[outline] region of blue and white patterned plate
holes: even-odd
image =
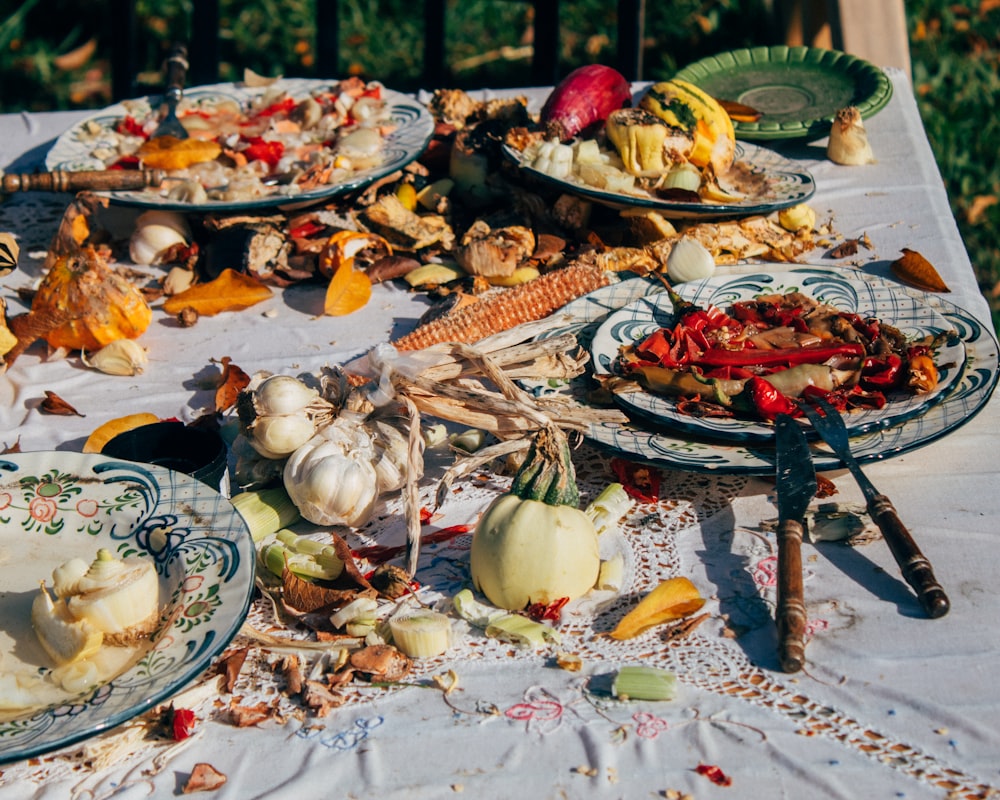
[[[972,315],[935,294],[918,292],[893,283],[894,290],[911,294],[936,310],[956,331],[965,348],[966,367],[952,392],[922,415],[892,427],[873,431],[852,439],[852,451],[861,463],[893,458],[929,444],[971,420],[988,401],[1000,376],[1000,354],[995,336]],[[603,423],[591,425],[585,435],[595,444],[622,455],[638,458],[665,468],[691,471],[754,475],[772,475],[774,471],[774,447],[751,444],[725,444],[670,431],[648,429],[636,424]],[[568,304],[558,313],[571,316],[565,327],[547,332],[547,336],[565,332],[575,332],[583,346],[587,346],[606,315],[642,297],[664,291],[658,281],[636,278],[607,286]],[[852,275],[854,279],[885,283],[883,278],[840,269],[794,265],[768,266],[784,282],[797,281],[796,274]],[[534,392],[567,391],[583,403],[593,384],[588,374],[561,388],[546,382],[529,386]],[[816,469],[821,470],[841,469],[844,465],[820,442],[811,443]],[[752,274],[761,270],[761,264],[721,269],[724,275]]]
[[[243,201],[210,201],[197,204],[166,199],[153,191],[123,191],[105,193],[115,202],[138,207],[202,212],[237,211],[259,208],[303,206],[357,190],[409,164],[423,153],[433,133],[435,122],[425,107],[410,96],[382,88],[382,97],[388,104],[390,117],[396,124],[395,130],[385,136],[382,163],[376,167],[355,172],[345,181],[286,196],[279,193]],[[105,169],[104,163],[92,155],[101,142],[96,129],[110,130],[113,125],[127,114],[141,118],[149,113],[151,103],[160,99],[144,97],[108,107],[78,123],[59,137],[46,156],[46,169],[75,171]],[[248,88],[238,84],[226,83],[186,89],[184,95],[187,102],[204,102],[231,98],[244,107],[266,90],[261,88]],[[282,80],[281,87],[294,97],[302,98],[319,89],[327,89],[335,82],[310,79],[291,78]]]
[[[864,318],[874,317],[900,330],[910,340],[951,331],[950,323],[921,298],[898,290],[900,286],[865,278],[859,273],[801,270],[791,274],[768,272],[740,276],[724,275],[676,286],[677,294],[701,307],[713,306],[725,312],[736,302],[748,301],[760,296],[796,292]],[[615,396],[627,413],[686,434],[717,439],[729,443],[771,442],[775,433],[772,425],[746,419],[714,417],[696,417],[678,412],[674,400],[644,390]],[[852,436],[902,423],[925,412],[930,406],[944,399],[956,385],[965,366],[965,344],[956,336],[950,337],[933,355],[939,370],[939,383],[933,391],[920,395],[899,392],[892,394],[884,408],[853,411],[844,417]],[[622,346],[635,344],[658,329],[674,325],[673,303],[663,293],[640,299],[609,315],[596,332],[591,346],[595,371],[602,374],[614,373],[614,363]]]
[[[66,694],[38,710],[17,715],[0,711],[0,764],[24,759],[75,743],[119,725],[169,698],[205,670],[238,631],[248,610],[254,586],[255,551],[245,523],[226,498],[191,476],[158,467],[69,452],[37,452],[0,456],[0,660],[0,680],[9,681],[26,670],[42,677],[48,662],[31,627],[29,609],[43,579],[51,586],[53,568],[76,556],[90,562],[102,547],[120,556],[152,559],[160,579],[161,622],[134,664],[108,682],[78,696]]]
[[[630,193],[612,192],[588,185],[575,178],[561,179],[522,164],[522,153],[508,145],[503,146],[504,156],[520,167],[526,174],[562,189],[614,208],[644,207],[654,209],[669,218],[716,218],[767,214],[808,200],[815,193],[815,183],[811,174],[792,161],[773,150],[746,142],[736,142],[735,161],[744,163],[752,174],[764,176],[762,187],[738,202],[727,203],[674,201],[654,197],[645,192]]]

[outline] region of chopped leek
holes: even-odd
[[[586,507],[585,512],[591,520],[598,535],[609,531],[616,526],[632,507],[633,501],[620,483],[611,483]]]
[[[432,657],[442,654],[451,646],[451,624],[447,616],[439,612],[421,609],[416,611],[407,611],[390,618],[389,623],[394,643],[402,652],[411,657],[418,658]]]
[[[249,528],[253,541],[258,543],[267,536],[300,520],[301,516],[297,508],[283,487],[243,492],[233,497],[231,501]]]
[[[674,673],[660,668],[643,666],[625,666],[620,668],[612,683],[612,693],[620,700],[671,700],[677,695],[677,679]]]

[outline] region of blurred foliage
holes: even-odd
[[[915,88],[921,113],[967,247],[1000,329],[1000,117],[996,109],[1000,93],[1000,0],[907,0]],[[0,112],[101,107],[110,101],[110,56],[113,46],[107,0],[0,0]],[[647,4],[643,77],[654,79],[670,76],[676,69],[706,55],[751,44],[772,44],[777,31],[767,15],[768,0],[672,0]],[[530,84],[531,3],[515,0],[448,0],[446,54],[451,71],[447,84],[458,87],[517,86]],[[221,0],[220,80],[239,79],[245,67],[265,75],[315,75],[314,0]],[[423,59],[423,16],[404,0],[340,0],[341,73],[375,77],[399,91],[420,88]],[[615,63],[615,3],[611,0],[582,0],[561,3],[562,48],[559,56],[562,73],[587,62]],[[193,0],[135,0],[139,24],[137,93],[158,88],[160,66],[171,41],[187,38]]]

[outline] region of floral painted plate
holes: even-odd
[[[773,140],[823,136],[828,134],[836,111],[848,106],[856,106],[864,119],[872,116],[890,101],[893,90],[892,83],[881,69],[862,59],[839,51],[820,48],[775,46],[739,49],[708,57],[686,67],[675,76],[693,83],[716,98],[750,106],[763,114],[757,122],[733,122],[737,138],[745,140]]]
[[[28,698],[45,697],[49,702],[28,712],[0,708],[0,764],[24,759],[75,743],[116,726],[166,700],[201,673],[236,634],[248,610],[254,584],[254,546],[243,520],[226,498],[191,476],[157,467],[68,452],[35,452],[0,456],[0,687],[0,701],[8,700],[21,688]],[[47,679],[49,663],[30,625],[31,604],[43,579],[51,586],[53,569],[74,556],[91,562],[101,547],[118,556],[153,559],[159,577],[162,618],[146,649],[135,654],[135,661],[107,683],[74,696]]]
[[[900,285],[895,290],[912,294],[939,312],[965,345],[966,368],[950,394],[923,414],[893,427],[877,429],[852,439],[852,450],[861,463],[896,457],[933,442],[971,420],[988,401],[1000,376],[1000,353],[995,335],[972,315],[937,295],[910,290]],[[585,434],[594,444],[625,456],[638,458],[666,468],[697,472],[754,475],[774,475],[774,447],[754,444],[728,444],[695,437],[676,431],[609,422],[592,424]],[[596,330],[608,314],[638,299],[664,291],[657,281],[635,278],[607,286],[568,304],[558,313],[570,315],[564,327],[548,331],[545,336],[574,331],[583,346],[588,346]],[[583,403],[592,386],[589,374],[561,386],[549,381],[528,386],[533,392],[568,392]],[[775,278],[785,283],[799,280],[796,274],[846,274],[846,270],[796,265],[773,265]],[[831,470],[845,467],[823,443],[811,443],[816,470]],[[724,274],[735,276],[760,272],[760,264],[725,268]],[[855,280],[884,281],[880,278],[850,271]]]
[[[737,202],[723,203],[711,202],[689,202],[657,198],[645,192],[635,193],[614,192],[588,185],[574,177],[561,179],[522,164],[522,153],[509,145],[503,146],[504,155],[528,175],[559,188],[615,208],[641,207],[654,209],[668,218],[716,218],[767,214],[808,200],[815,193],[815,183],[811,174],[792,161],[775,151],[753,144],[736,142],[735,161],[744,163],[752,175],[763,178],[758,189]]]
[[[114,202],[140,207],[202,212],[247,210],[256,208],[299,207],[357,190],[407,165],[422,154],[433,134],[434,122],[426,108],[410,96],[382,88],[381,95],[388,105],[388,114],[397,127],[384,137],[382,162],[378,166],[354,172],[344,181],[290,194],[291,187],[276,188],[274,194],[241,201],[214,200],[200,203],[166,199],[155,190],[106,192]],[[58,138],[46,156],[46,169],[72,171],[105,169],[105,163],[93,155],[100,150],[102,135],[94,132],[103,130],[108,148],[113,145],[113,126],[127,114],[139,119],[148,115],[154,98],[143,97],[108,107],[76,124]],[[186,89],[184,94],[185,100],[193,103],[232,99],[245,108],[266,89],[248,88],[234,82]],[[333,82],[299,78],[282,80],[281,87],[293,97],[302,98],[319,89],[328,89]]]
[[[698,282],[680,284],[675,288],[681,297],[702,307],[714,306],[725,312],[736,302],[747,301],[763,295],[796,292],[865,318],[874,317],[899,329],[909,340],[944,333],[953,328],[945,318],[920,298],[900,291],[898,285],[865,276],[865,280],[848,273],[820,270],[811,272],[777,273],[770,272],[736,276],[718,276]],[[646,390],[615,395],[625,412],[654,424],[693,435],[731,442],[772,442],[774,427],[763,422],[729,417],[696,417],[678,412],[674,400]],[[957,383],[965,366],[965,344],[953,335],[933,355],[939,370],[939,383],[933,391],[920,395],[898,392],[890,395],[884,408],[858,410],[844,416],[852,436],[898,424],[926,412],[930,406],[944,399]],[[664,293],[640,299],[608,316],[595,334],[591,347],[595,372],[613,374],[620,347],[637,343],[661,327],[672,327],[674,318],[672,302]]]

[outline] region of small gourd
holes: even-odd
[[[574,600],[595,586],[600,568],[598,536],[591,518],[578,508],[579,495],[567,440],[561,431],[553,427],[539,431],[509,493],[496,498],[478,521],[471,546],[470,563],[473,583],[496,607],[518,611],[531,603],[549,604],[565,597]]]
[[[137,338],[146,330],[152,319],[152,311],[138,288],[110,267],[94,248],[88,247],[79,252],[59,257],[46,274],[32,302],[32,313],[70,314],[69,320],[48,332],[44,337],[52,347],[95,351],[116,340]]]

